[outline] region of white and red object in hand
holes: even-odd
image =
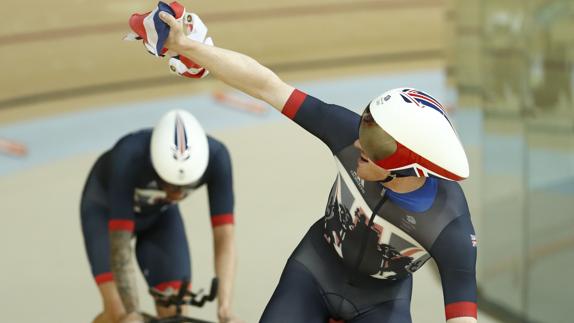
[[[170,27],[159,18],[159,13],[163,11],[173,16],[184,25],[184,30],[188,38],[198,42],[212,46],[213,42],[212,38],[207,36],[207,27],[197,15],[186,11],[184,7],[176,1],[169,4],[160,1],[157,7],[153,11],[143,14],[134,14],[130,17],[129,24],[132,31],[123,38],[129,41],[138,40],[142,40],[148,52],[158,57],[167,55],[171,57],[169,61],[170,70],[179,75],[192,78],[201,78],[207,75],[208,71],[188,58],[169,51],[169,49],[164,47],[165,42],[168,38]]]
[[[178,55],[179,56],[174,56],[169,60],[169,64],[171,71],[179,75],[192,78],[202,78],[208,75],[209,71],[194,62],[190,59],[184,56]],[[191,22],[191,28],[186,36],[190,39],[210,46],[214,45],[212,38],[207,36],[208,29],[201,19],[195,13],[190,13],[185,16],[186,21]]]

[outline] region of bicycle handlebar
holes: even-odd
[[[160,319],[154,317],[146,314],[144,314],[145,322],[148,323],[213,323],[215,322],[206,321],[193,318],[186,317],[180,316],[171,317]]]
[[[218,283],[218,278],[213,278],[212,280],[209,294],[205,295],[203,289],[201,289],[196,293],[192,292],[187,289],[190,281],[184,280],[177,294],[177,295],[166,296],[160,292],[153,288],[149,289],[150,294],[155,298],[156,304],[167,307],[174,305],[179,308],[183,305],[190,305],[198,307],[203,307],[206,302],[211,302],[217,297]]]

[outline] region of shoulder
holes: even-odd
[[[464,261],[468,260],[471,264],[476,255],[476,239],[475,232],[464,194],[459,184],[455,182],[441,181],[440,187],[446,190],[445,201],[447,209],[443,211],[451,214],[450,221],[445,225],[438,235],[431,248],[431,253],[435,259],[440,258],[443,262],[448,259],[459,261]]]
[[[213,163],[230,162],[230,156],[229,151],[225,144],[219,140],[209,135],[207,137],[208,141],[209,153],[209,166]]]
[[[145,129],[143,130],[131,133],[119,139],[112,149],[109,152],[109,165],[116,176],[127,177],[135,177],[139,176],[144,172],[153,172],[153,168],[151,164],[150,146],[151,136],[151,129]]]
[[[470,216],[467,202],[465,194],[461,186],[458,182],[441,179],[438,179],[438,189],[443,194],[440,194],[441,198],[445,199],[444,203],[447,205],[451,212],[453,212],[455,217],[462,216]]]
[[[218,174],[225,174],[229,172],[231,168],[231,159],[230,154],[225,144],[219,140],[213,137],[208,135],[209,157],[208,167],[206,171],[206,175],[213,174],[213,175]]]
[[[119,154],[123,154],[128,156],[139,157],[143,155],[149,155],[149,148],[150,146],[152,129],[142,129],[142,130],[130,133],[126,135],[119,139],[111,150],[111,153],[116,155]]]
[[[443,199],[443,207],[441,211],[447,220],[444,225],[433,245],[432,249],[440,248],[446,246],[453,248],[457,246],[465,246],[472,247],[475,232],[472,222],[465,195],[459,183],[453,181],[443,180],[438,180],[438,186],[439,194],[437,197]]]
[[[217,153],[222,150],[228,151],[227,150],[227,148],[225,144],[219,140],[209,135],[207,135],[209,149],[209,153],[212,154],[213,153]]]

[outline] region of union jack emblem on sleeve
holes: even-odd
[[[477,243],[477,239],[475,235],[471,234],[470,236],[472,245],[473,247],[477,247],[478,241]]]

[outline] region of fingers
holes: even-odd
[[[172,28],[176,27],[177,26],[177,22],[175,18],[171,15],[170,15],[165,12],[160,12],[159,15],[160,19],[170,26]]]

